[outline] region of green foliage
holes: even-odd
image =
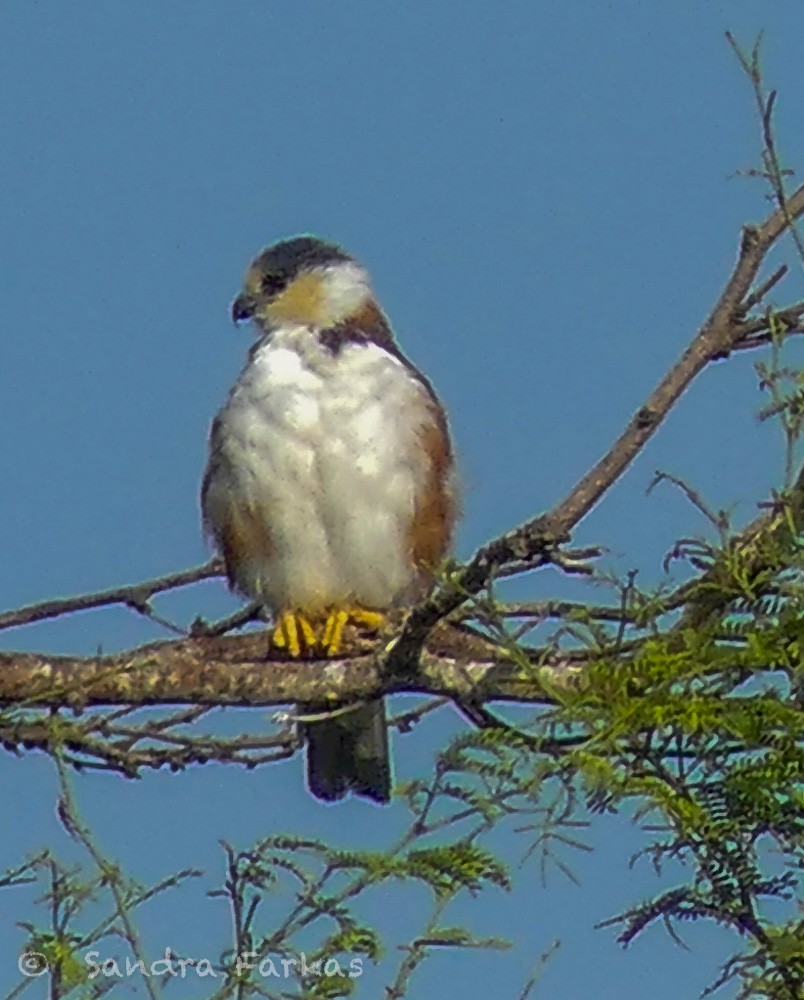
[[[424,881],[433,891],[437,897],[449,897],[464,889],[472,893],[480,892],[485,881],[506,889],[510,889],[510,881],[504,867],[492,855],[470,843],[459,843],[447,846],[421,849],[408,852],[404,860],[404,875]]]

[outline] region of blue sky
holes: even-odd
[[[604,449],[704,319],[734,259],[740,225],[767,211],[763,185],[738,173],[758,166],[759,140],[749,89],[723,36],[728,28],[747,45],[764,29],[768,82],[779,89],[778,130],[785,162],[804,164],[799,33],[790,29],[801,8],[791,0],[692,3],[445,0],[442,4],[293,3],[138,0],[7,0],[0,8],[0,219],[5,330],[0,388],[4,488],[0,493],[0,608],[130,582],[198,563],[208,556],[198,526],[197,494],[210,420],[243,362],[249,333],[231,328],[227,311],[249,258],[274,239],[308,230],[339,241],[367,265],[404,349],[432,379],[448,408],[460,458],[465,509],[458,555],[558,500]],[[590,835],[598,850],[572,859],[581,889],[556,875],[544,890],[528,866],[517,873],[517,890],[460,909],[481,931],[514,937],[516,952],[434,958],[415,979],[412,996],[516,996],[536,959],[556,937],[563,941],[534,996],[670,1000],[698,994],[737,942],[705,927],[688,933],[689,954],[653,930],[625,954],[593,924],[654,890],[648,870],[627,871],[628,856],[641,840],[623,818],[596,822]],[[168,945],[198,954],[221,936],[204,893],[222,876],[219,837],[243,846],[267,832],[294,828],[357,847],[368,830],[377,845],[391,837],[400,817],[358,804],[323,809],[305,796],[299,761],[249,774],[216,768],[131,782],[91,775],[75,782],[81,803],[107,852],[144,880],[159,878],[185,862],[209,869],[200,886],[143,919],[144,938],[153,955]],[[754,359],[745,356],[708,370],[632,470],[580,529],[576,540],[606,544],[613,569],[639,568],[644,584],[659,579],[661,557],[677,538],[705,527],[669,488],[644,496],[654,469],[673,471],[744,522],[779,476],[783,458],[775,428],[758,424]],[[47,760],[0,760],[0,793],[16,810],[0,841],[0,869],[46,842],[68,845],[54,817],[55,781]],[[124,648],[155,634],[129,613],[113,610],[5,635],[4,646],[86,652]],[[401,776],[426,773],[430,753],[461,725],[447,712],[395,746]],[[21,891],[0,896],[0,989],[15,982],[19,916],[29,902]],[[186,620],[233,606],[220,584],[167,599],[163,607]],[[567,583],[544,574],[522,593],[567,593]],[[780,304],[802,294],[795,276],[776,297]],[[411,899],[410,895],[374,899],[378,912]],[[404,934],[402,910],[387,926]]]

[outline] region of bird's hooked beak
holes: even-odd
[[[237,296],[233,302],[231,308],[232,323],[237,324],[244,322],[253,318],[255,313],[256,305],[254,298],[249,294],[244,292]]]

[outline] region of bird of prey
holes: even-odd
[[[231,305],[234,322],[252,321],[258,338],[241,373],[213,423],[201,497],[204,527],[224,560],[231,588],[258,602],[273,619],[272,645],[291,657],[326,657],[338,654],[346,622],[378,630],[387,611],[411,605],[426,594],[449,547],[456,516],[453,455],[445,413],[429,381],[405,358],[375,297],[365,268],[338,246],[307,234],[278,242],[259,253],[247,270],[242,290]],[[321,800],[338,800],[349,792],[383,803],[390,799],[392,783],[384,705],[377,700],[305,726],[308,789]]]

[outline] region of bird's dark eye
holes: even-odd
[[[261,291],[266,295],[273,296],[279,293],[284,288],[287,283],[287,279],[284,275],[276,273],[268,273],[262,277],[260,284]]]

